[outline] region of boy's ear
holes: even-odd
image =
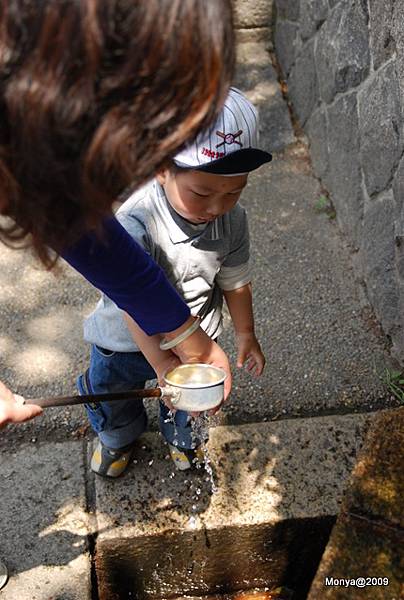
[[[166,169],[164,169],[156,173],[156,178],[159,184],[163,186],[167,182],[167,178],[168,170]]]

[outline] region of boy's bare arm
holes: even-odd
[[[254,333],[254,324],[252,300],[252,289],[251,282],[234,290],[223,292],[232,320],[234,328],[236,333]]]
[[[236,289],[223,292],[232,320],[235,332],[237,347],[237,367],[241,368],[245,363],[248,371],[253,371],[257,375],[261,374],[265,365],[265,359],[258,341],[255,335],[252,298],[252,287],[250,283]]]
[[[128,328],[133,338],[141,351],[156,373],[159,383],[163,383],[163,375],[169,370],[181,364],[179,359],[175,356],[173,352],[166,350],[161,350],[160,347],[161,336],[157,334],[150,336],[145,333],[130,316],[124,313],[125,320]]]

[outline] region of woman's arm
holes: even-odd
[[[94,233],[87,234],[77,243],[62,254],[64,259],[98,289],[102,291],[114,301],[118,307],[125,311],[149,337],[159,333],[169,340],[174,338],[192,323],[193,318],[188,307],[167,279],[163,271],[130,235],[115,218],[111,217],[104,222],[104,235],[102,241]],[[225,385],[225,399],[230,392],[231,386],[230,366],[226,355],[220,347],[208,337],[200,327],[196,332],[172,349],[182,363],[203,362],[223,368],[227,374]],[[157,337],[152,344],[157,345]]]
[[[74,245],[64,251],[61,255],[73,268],[79,272],[93,285],[114,301],[116,305],[130,315],[148,335],[175,330],[189,318],[190,312],[187,306],[167,279],[163,271],[113,216],[104,221],[103,236],[101,240],[95,233],[87,233]]]

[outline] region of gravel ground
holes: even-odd
[[[306,149],[302,144],[297,144],[254,175],[243,200],[249,214],[251,235],[256,329],[267,358],[265,374],[257,380],[241,373],[236,376],[232,403],[224,412],[227,421],[233,423],[296,416],[304,416],[372,410],[398,404],[386,391],[378,376],[390,362],[387,342],[364,299],[359,297],[360,283],[356,281],[352,268],[352,256],[334,220],[324,211],[320,212],[315,208],[321,193],[318,181],[313,177]],[[232,332],[229,323],[222,338],[223,347],[232,355]]]
[[[387,342],[379,330],[369,309],[358,296],[359,285],[353,274],[350,254],[335,222],[324,212],[316,211],[315,206],[320,194],[319,184],[312,174],[305,148],[298,144],[253,175],[242,200],[249,214],[252,243],[252,263],[254,278],[254,299],[257,331],[267,358],[267,367],[262,378],[254,378],[243,372],[236,372],[231,400],[217,421],[224,423],[252,422],[279,418],[372,410],[398,404],[385,392],[378,375],[389,362]],[[81,320],[94,306],[99,293],[63,263],[55,274],[43,271],[27,252],[10,250],[2,246],[0,257],[0,377],[14,390],[28,397],[75,393],[75,378],[86,365],[89,350],[81,338]],[[48,409],[40,419],[16,427],[10,426],[2,432],[0,445],[12,445],[24,441],[58,440],[93,435],[88,431],[82,407]],[[234,361],[233,335],[229,318],[225,314],[225,329],[220,341]],[[156,426],[156,402],[148,401],[152,429]]]

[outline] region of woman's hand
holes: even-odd
[[[224,383],[224,401],[226,401],[230,393],[232,380],[230,366],[227,356],[218,344],[216,343],[199,327],[194,333],[182,342],[175,346],[172,350],[183,364],[196,362],[210,364],[223,369],[227,375]],[[166,339],[170,339],[169,336],[174,337],[179,333],[171,332],[166,335]],[[184,325],[188,327],[194,318],[192,316]],[[220,408],[213,410],[212,415]]]
[[[0,383],[0,428],[11,422],[15,423],[29,420],[42,413],[42,408],[38,406],[29,404],[24,404],[24,397],[12,393],[1,381]]]
[[[214,365],[223,369],[227,375],[224,384],[224,402],[228,398],[231,388],[231,373],[228,358],[224,352],[200,327],[190,336],[170,350],[161,350],[159,345],[161,340],[161,335],[147,336],[133,320],[130,316],[125,314],[125,319],[132,335],[139,348],[156,372],[159,384],[164,384],[163,379],[164,373],[181,364],[193,363],[197,362]],[[195,321],[195,317],[190,316],[180,328],[171,332],[167,332],[164,336],[167,341],[172,340],[188,328]],[[213,414],[219,410],[219,406],[208,413]],[[171,403],[165,401],[168,407],[172,409]]]

